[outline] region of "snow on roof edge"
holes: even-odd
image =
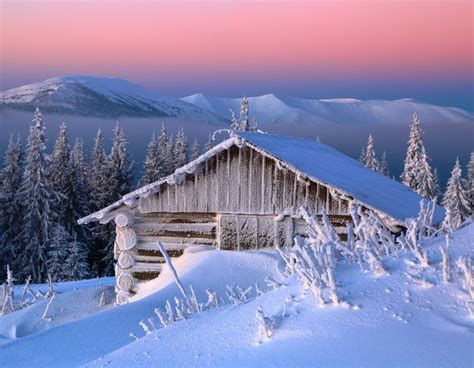
[[[224,150],[228,149],[235,144],[239,146],[246,144],[253,149],[273,159],[298,175],[325,186],[336,191],[340,194],[348,197],[359,203],[368,209],[375,211],[387,217],[399,225],[403,224],[406,218],[400,218],[383,210],[379,209],[368,203],[353,193],[347,191],[323,179],[302,171],[290,162],[281,158],[252,142],[239,132],[230,132],[230,137],[201,155],[196,159],[181,167],[175,170],[175,172],[155,182],[151,183],[122,196],[121,199],[102,209],[78,220],[79,225],[86,224],[93,221],[100,221],[108,214],[112,211],[124,205],[132,206],[139,197],[146,197],[152,193],[164,183],[172,184],[178,184],[183,180],[185,175],[194,173],[198,165]],[[262,134],[269,134],[262,132],[258,132]],[[111,218],[104,221],[109,222]],[[333,149],[333,147],[327,146]]]

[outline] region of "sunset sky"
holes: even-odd
[[[474,89],[473,2],[456,0],[436,1],[328,1],[233,1],[227,0],[210,2],[192,1],[106,1],[76,0],[52,1],[1,0],[0,50],[1,90],[59,75],[80,75],[118,76],[143,85],[164,95],[179,96],[200,92],[224,96],[256,95],[271,92],[306,97],[323,98],[327,97],[390,98],[411,97],[431,102],[474,110]]]

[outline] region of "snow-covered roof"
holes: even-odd
[[[416,217],[420,207],[420,202],[423,198],[402,184],[367,168],[361,163],[325,144],[320,143],[315,140],[271,134],[248,132],[233,132],[229,139],[217,145],[193,161],[178,169],[172,174],[156,182],[147,185],[123,196],[122,199],[103,209],[79,220],[81,224],[96,220],[103,220],[107,214],[121,206],[133,204],[139,197],[146,197],[155,192],[163,183],[176,184],[183,180],[186,173],[194,173],[198,165],[220,152],[229,148],[233,145],[247,145],[265,154],[278,160],[289,169],[313,181],[320,183],[352,198],[368,208],[372,209],[387,215],[392,219],[401,222],[408,218]],[[435,222],[440,222],[444,215],[444,208],[436,206],[434,217]]]
[[[327,185],[345,193],[366,206],[386,214],[394,219],[403,221],[408,218],[417,216],[420,208],[420,202],[423,198],[398,181],[391,179],[365,167],[362,163],[348,156],[325,144],[313,140],[279,135],[245,132],[236,133],[253,145],[269,153],[287,164],[296,171],[303,173],[310,179]],[[444,215],[444,209],[437,206],[435,213],[435,222],[440,222]]]

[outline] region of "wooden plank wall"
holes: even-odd
[[[294,214],[301,205],[306,205],[310,211],[317,213],[324,208],[329,215],[348,215],[348,201],[333,197],[328,189],[323,185],[305,180],[299,180],[294,173],[281,167],[272,159],[263,155],[247,146],[240,148],[233,146],[228,150],[223,151],[200,166],[195,174],[187,174],[184,181],[180,184],[176,185],[163,184],[158,192],[145,198],[139,199],[139,212],[144,213],[164,212],[223,213],[273,215],[285,212]]]

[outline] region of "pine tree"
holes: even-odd
[[[240,123],[235,113],[232,109],[230,109],[231,115],[231,129],[235,131],[241,130],[240,129]]]
[[[451,211],[452,225],[456,228],[460,226],[470,215],[469,201],[465,186],[464,180],[462,177],[462,170],[458,159],[457,157],[455,165],[451,173],[451,177],[448,181],[446,191],[443,198],[442,204]]]
[[[200,147],[199,143],[196,138],[195,139],[192,145],[191,150],[191,160],[193,160],[197,159],[200,155]]]
[[[212,134],[210,133],[208,137],[208,140],[205,145],[205,152],[206,152],[213,148],[214,146],[213,140],[212,138]]]
[[[21,222],[20,222],[22,210],[21,203],[18,194],[22,178],[22,163],[23,155],[19,135],[16,139],[11,135],[4,159],[4,167],[0,175],[0,181],[1,185],[0,194],[1,199],[0,206],[0,279],[6,277],[6,265],[12,265],[16,254],[17,241],[16,236],[21,232]]]
[[[107,175],[109,187],[108,189],[109,197],[108,204],[113,203],[132,190],[133,182],[133,163],[131,155],[127,149],[128,142],[123,131],[117,124],[113,132],[114,133],[111,152],[108,161]],[[114,270],[114,244],[115,232],[112,225],[104,228],[106,228],[109,236],[103,252],[104,270],[105,275],[112,275]]]
[[[470,155],[469,164],[468,162],[467,171],[467,190],[469,198],[470,208],[470,214],[473,215],[474,213],[474,151],[472,151]]]
[[[187,157],[188,153],[188,139],[184,132],[183,128],[180,128],[178,131],[173,149],[174,165],[174,169],[184,166],[188,161]]]
[[[104,149],[104,143],[102,134],[99,128],[95,138],[95,142],[91,157],[90,167],[88,174],[89,200],[88,206],[90,212],[95,212],[109,205],[110,201],[108,170],[109,165],[107,156]],[[102,258],[106,247],[113,235],[113,227],[108,225],[104,225],[96,223],[91,223],[88,226],[92,238],[89,244],[89,265],[92,276],[103,276],[104,264]],[[109,233],[112,227],[112,234]]]
[[[381,158],[379,165],[378,172],[385,176],[390,177],[390,173],[388,157],[387,156],[386,151],[384,151]]]
[[[109,178],[111,186],[108,191],[111,193],[111,201],[115,201],[120,199],[122,195],[126,194],[132,190],[133,180],[133,168],[134,164],[130,153],[127,148],[128,143],[122,128],[117,124],[113,131],[114,136],[113,139],[111,152],[109,156]]]
[[[367,146],[365,150],[365,156],[364,154],[363,162],[366,167],[376,171],[378,170],[378,161],[376,157],[374,146],[374,141],[372,136],[370,133],[368,140]]]
[[[172,157],[173,150],[172,145],[173,147],[172,140],[168,135],[164,122],[162,122],[158,143],[159,147],[160,167],[163,176],[167,176],[167,175],[171,174],[173,167],[173,155]]]
[[[240,110],[240,130],[244,131],[248,131],[252,129],[250,129],[249,108],[249,103],[248,98],[244,96],[244,97],[241,103]]]
[[[70,236],[63,226],[59,223],[55,223],[51,232],[50,242],[49,246],[47,263],[48,273],[50,275],[53,282],[56,282],[65,280],[65,273],[69,271],[65,266],[64,262],[65,262],[67,250],[70,242]]]
[[[76,173],[72,165],[71,160],[68,132],[66,124],[62,122],[60,129],[51,158],[49,177],[53,190],[61,195],[54,204],[54,211],[57,215],[57,221],[64,227],[65,231],[72,235],[77,235],[77,231],[82,231],[76,221],[83,216],[85,211],[80,201],[76,180]]]
[[[161,172],[160,158],[159,151],[159,143],[154,133],[153,134],[148,145],[147,155],[145,160],[144,169],[144,173],[142,179],[143,186],[153,182],[157,181],[163,176]]]
[[[425,146],[421,146],[421,160],[419,161],[418,174],[418,183],[417,192],[422,196],[431,200],[435,199],[436,195],[436,186],[434,177],[432,169],[429,163],[429,158],[426,153]]]
[[[404,169],[400,177],[403,183],[414,191],[427,198],[432,200],[435,196],[432,170],[429,163],[429,158],[426,152],[422,139],[422,131],[420,125],[420,120],[416,112],[413,116],[413,121],[411,125],[407,151],[404,165]]]
[[[77,216],[81,217],[86,216],[89,212],[89,194],[90,192],[88,184],[88,171],[89,169],[85,160],[84,147],[82,140],[77,139],[70,154],[70,160],[72,171],[72,178],[74,191],[73,202],[73,206],[76,208]],[[72,235],[80,242],[87,244],[91,241],[91,235],[88,227],[79,225],[76,222],[74,226]]]
[[[89,277],[89,268],[87,260],[88,256],[88,250],[85,244],[80,242],[75,238],[69,242],[65,259],[64,264],[64,269],[68,270],[66,278],[68,280],[80,280]]]
[[[34,282],[41,282],[45,280],[47,275],[47,263],[50,240],[50,234],[52,230],[54,216],[50,204],[58,200],[58,195],[54,192],[46,174],[45,142],[44,127],[40,110],[37,108],[34,115],[33,124],[30,130],[27,147],[26,164],[20,191],[23,205],[22,229],[18,236],[20,253],[15,264],[16,272],[22,280],[31,275]]]

